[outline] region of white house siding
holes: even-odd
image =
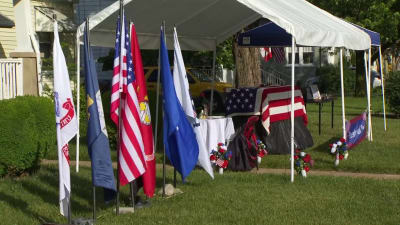
[[[5,58],[9,57],[9,53],[14,51],[17,45],[16,38],[15,27],[13,28],[0,28],[0,58]],[[10,20],[14,21],[14,17],[13,0],[0,0],[0,13],[4,16],[8,17]]]

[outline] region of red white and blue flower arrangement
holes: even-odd
[[[302,151],[297,149],[295,152],[294,159],[295,170],[296,170],[299,175],[300,173],[303,177],[307,177],[307,172],[309,172],[311,166],[312,167],[314,164],[314,160],[312,160],[311,156],[305,152]]]
[[[266,146],[261,140],[257,139],[257,163],[259,164],[261,163],[261,159],[268,154],[268,152],[266,148]]]
[[[226,145],[222,143],[218,143],[217,150],[212,150],[210,158],[211,163],[219,167],[219,173],[221,174],[223,173],[223,169],[225,169],[228,167],[229,161],[232,157],[232,153],[231,151],[227,151]]]
[[[346,159],[346,161],[349,155],[347,147],[346,139],[342,138],[341,139],[331,144],[330,145],[330,150],[331,154],[336,154],[334,165],[338,167],[340,160]]]

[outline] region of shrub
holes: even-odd
[[[56,136],[55,121],[54,106],[50,98],[28,96],[24,96],[9,100],[0,100],[0,177],[7,175],[10,176],[17,176],[27,172],[31,172],[38,168],[41,160],[49,149],[56,150]]]
[[[341,93],[340,72],[340,68],[337,66],[329,65],[317,69],[317,75],[320,77],[319,82],[319,88],[321,93],[325,93],[334,94],[339,96]],[[355,71],[349,70],[351,69],[347,69],[346,70],[347,66],[344,66],[343,75],[344,73],[344,86],[345,94],[348,95],[353,95],[354,91],[355,83]]]
[[[400,115],[400,72],[394,72],[389,74],[388,79],[387,78],[385,86],[386,94],[386,98],[389,106],[392,112],[398,115]]]

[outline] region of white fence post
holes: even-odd
[[[0,59],[0,100],[14,98],[17,96],[23,96],[23,72],[22,68],[23,64],[22,59]]]

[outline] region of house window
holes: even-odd
[[[52,51],[52,33],[48,32],[37,32],[38,37],[39,41],[40,52],[44,54],[44,58],[48,58],[51,57]]]
[[[313,48],[311,47],[303,47],[302,50],[303,50],[302,52],[303,64],[313,64],[314,62],[314,55]]]
[[[300,65],[312,65],[314,62],[314,54],[313,47],[296,47],[295,50],[296,50],[295,55],[295,64]],[[290,47],[287,47],[285,53],[286,51],[286,55],[287,63],[290,64],[291,64],[292,56],[292,52]]]

